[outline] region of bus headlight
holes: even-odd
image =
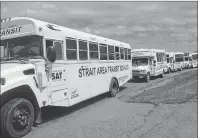
[[[140,70],[140,73],[146,73],[146,70]]]
[[[6,79],[4,78],[0,78],[0,83],[1,85],[5,85],[6,81]]]

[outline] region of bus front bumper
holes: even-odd
[[[133,78],[143,78],[147,75],[139,72],[133,72],[132,74]]]

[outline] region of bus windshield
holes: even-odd
[[[148,58],[136,58],[132,59],[132,66],[147,66],[148,64]]]
[[[1,40],[1,42],[0,46],[3,47],[3,52],[0,53],[4,55],[1,55],[1,60],[14,59],[14,57],[21,58],[19,57],[28,58],[32,58],[36,56],[36,57],[41,56],[43,56],[42,43],[42,38],[38,36],[23,36],[25,37],[13,38],[14,39]]]
[[[193,60],[198,60],[198,54],[193,54],[192,57]]]
[[[184,55],[182,54],[176,54],[175,56],[175,60],[176,62],[180,62],[184,61]]]

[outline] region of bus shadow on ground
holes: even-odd
[[[148,83],[143,80],[145,79],[142,79],[136,80],[132,79],[127,82],[129,83]]]
[[[53,121],[59,118],[66,116],[75,112],[79,110],[94,104],[103,100],[107,98],[109,98],[109,97],[108,93],[103,93],[105,94],[102,94],[98,96],[92,98],[82,102],[70,107],[66,107],[52,106],[43,107],[41,110],[42,110],[42,116],[43,122],[41,124],[47,123],[48,122]],[[122,87],[121,85],[120,90],[120,92],[118,93],[120,93],[125,89],[128,87]]]
[[[42,110],[42,116],[43,122],[40,124],[43,124],[57,119],[68,115],[73,113],[79,110],[84,108],[101,101],[107,98],[108,98],[108,97],[107,93],[100,95],[96,97],[92,98],[82,102],[70,107],[66,107],[52,106],[43,107],[41,110]]]
[[[120,93],[125,89],[128,87],[121,86],[119,89],[120,90],[119,94]]]

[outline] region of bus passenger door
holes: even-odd
[[[55,47],[56,55],[56,60],[53,64],[52,62],[51,75],[49,82],[50,84],[50,92],[49,94],[51,98],[51,104],[53,104],[60,105],[56,103],[64,103],[64,100],[68,99],[67,87],[66,80],[66,71],[65,66],[63,62],[64,55],[63,52],[63,43],[62,41],[50,40],[46,40],[46,48],[51,45],[53,45]]]

